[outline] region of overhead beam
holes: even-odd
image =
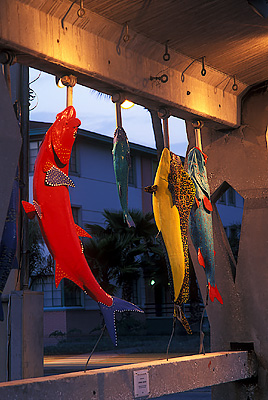
[[[184,83],[180,76],[192,60],[169,49],[171,56],[171,61],[167,62],[163,61],[164,46],[134,32],[130,32],[130,38],[129,42],[119,41],[122,31],[122,26],[117,24],[87,10],[84,18],[78,19],[76,13],[78,5],[73,6],[63,23],[63,18],[71,3],[66,0],[55,0],[50,10],[46,10],[44,1],[38,0],[30,3],[25,0],[2,0],[0,18],[0,48],[14,51],[19,62],[58,75],[71,71],[78,77],[78,83],[109,94],[119,91],[125,92],[130,99],[137,103],[149,108],[157,110],[161,105],[168,107],[172,115],[187,119],[198,117],[236,128],[240,123],[240,101],[239,94],[247,87],[240,82],[236,82],[238,86],[238,91],[233,91],[230,84],[225,88],[228,77],[220,72],[208,67],[206,75],[201,75],[201,62],[195,62],[184,74]],[[157,80],[151,80],[150,77],[160,76],[164,73],[168,75],[168,82],[162,83]]]
[[[174,358],[168,360],[160,360],[116,367],[92,370],[85,372],[78,372],[40,378],[28,379],[0,384],[0,398],[7,400],[19,399],[24,400],[39,398],[46,400],[59,397],[67,400],[77,398],[88,398],[96,400],[107,400],[120,399],[129,400],[134,398],[139,389],[144,391],[143,396],[148,394],[147,398],[154,398],[169,394],[183,392],[192,389],[252,378],[256,375],[257,366],[254,354],[244,351],[236,352],[222,352]],[[135,384],[134,376],[138,373],[144,374],[144,380],[141,387]]]

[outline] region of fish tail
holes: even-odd
[[[2,303],[2,295],[0,292],[0,321],[4,321],[4,313]]]
[[[217,285],[213,286],[210,283],[208,284],[209,288],[209,293],[210,299],[213,303],[215,298],[222,304],[223,304],[223,301],[221,296],[218,290]]]
[[[144,313],[143,312],[140,308],[135,305],[124,300],[120,299],[116,297],[111,297],[113,298],[113,302],[111,306],[108,306],[100,302],[98,302],[98,304],[103,315],[106,326],[111,339],[114,345],[117,346],[117,335],[115,321],[115,313],[118,312],[131,311],[140,312]]]
[[[135,227],[135,224],[130,214],[128,213],[130,212],[125,212],[124,215],[124,219],[130,229],[130,227]]]

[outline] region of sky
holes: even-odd
[[[81,120],[81,124],[80,128],[113,137],[116,126],[116,120],[115,105],[108,96],[99,93],[83,86],[77,84],[73,89],[73,105],[76,109],[77,117]],[[56,115],[66,107],[66,88],[57,88],[54,76],[43,72],[38,79],[34,81],[39,75],[40,71],[30,68],[30,87],[35,95],[30,107],[30,120],[44,122],[54,122]],[[150,113],[141,106],[136,105],[128,110],[122,110],[122,123],[130,142],[136,143],[150,147],[155,148],[155,141],[151,121]],[[169,117],[170,150],[181,156],[185,156],[186,150],[188,145],[184,120],[174,117]]]

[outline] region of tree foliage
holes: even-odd
[[[136,226],[129,228],[124,221],[122,212],[104,210],[105,228],[98,225],[92,225],[88,224],[87,227],[93,237],[85,246],[85,255],[95,275],[102,287],[110,293],[115,294],[116,290],[118,286],[122,288],[122,297],[128,301],[133,301],[133,286],[142,273],[146,276],[156,272],[158,260],[163,258],[161,247],[155,238],[157,232],[152,213],[148,213],[144,215],[141,211],[133,210],[130,213]]]

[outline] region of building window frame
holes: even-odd
[[[136,163],[136,157],[132,155],[130,156],[131,164],[129,170],[128,182],[129,186],[137,187],[137,180]]]

